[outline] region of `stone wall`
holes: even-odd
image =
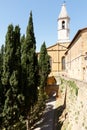
[[[64,122],[62,129],[63,130],[67,129],[68,130],[87,130],[87,83],[85,82],[84,82],[77,80],[64,77],[61,78],[65,79],[67,82],[67,80],[70,81],[74,81],[76,84],[78,88],[78,95],[75,95],[75,93],[73,93],[72,89],[70,86],[69,87],[67,83],[66,85],[66,81],[65,83],[65,87],[67,85],[67,93],[66,102],[66,110],[68,114],[68,115],[65,121]]]

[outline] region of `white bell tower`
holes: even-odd
[[[64,2],[63,5],[62,5],[60,13],[58,19],[58,42],[61,43],[70,42],[70,37],[69,39],[70,31],[69,26],[70,18],[67,13],[66,6]]]

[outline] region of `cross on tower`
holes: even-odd
[[[64,3],[65,5],[66,1],[64,0],[63,4]]]

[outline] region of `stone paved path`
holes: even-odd
[[[54,124],[54,118],[55,106],[56,98],[55,97],[51,97],[47,102],[46,104],[46,108],[44,114],[42,118],[38,123],[37,126],[34,130],[53,130]]]

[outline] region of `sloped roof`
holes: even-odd
[[[51,49],[56,46],[63,46],[61,47],[67,48],[64,44],[63,42],[63,44],[61,43],[57,43],[55,44],[46,48],[48,49],[46,50]],[[65,43],[69,44],[68,42]]]

